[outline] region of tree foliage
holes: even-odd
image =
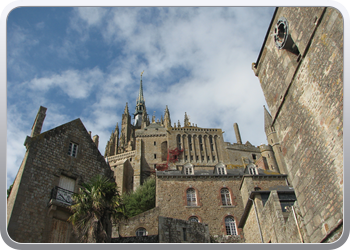
[[[124,209],[117,187],[116,183],[112,180],[102,176],[98,175],[89,182],[81,184],[82,188],[79,189],[79,193],[73,195],[72,197],[74,204],[70,206],[70,209],[73,213],[68,220],[72,222],[74,230],[82,242],[97,243],[110,242],[112,229],[112,221],[115,222],[125,216]]]
[[[156,184],[155,179],[153,178],[149,178],[144,182],[142,186],[140,186],[133,192],[122,196],[124,204],[125,204],[125,210],[126,214],[128,217],[132,217],[146,211],[155,207]]]

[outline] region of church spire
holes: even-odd
[[[139,103],[143,103],[144,104],[143,88],[142,83],[142,76],[144,71],[142,71],[141,74],[140,82],[139,95],[137,101],[137,106]]]
[[[146,109],[145,102],[143,94],[142,77],[144,71],[142,71],[140,80],[140,84],[139,93],[138,97],[136,101],[136,106],[134,115],[135,123],[135,127],[140,128],[141,126],[143,113],[145,112],[142,112]]]

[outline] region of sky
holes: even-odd
[[[79,8],[63,7],[22,7],[11,10],[7,20],[7,186],[12,184],[25,154],[24,138],[30,135],[33,123],[40,106],[47,107],[46,116],[42,130],[44,132],[80,117],[88,132],[99,136],[99,150],[103,156],[106,144],[117,123],[121,124],[121,117],[127,102],[131,115],[135,110],[142,70],[143,88],[147,111],[150,117],[154,114],[159,119],[168,105],[172,124],[179,122],[183,125],[185,112],[189,115],[191,123],[203,128],[221,128],[224,132],[224,142],[237,143],[232,124],[238,123],[243,143],[247,141],[256,146],[267,143],[264,128],[263,105],[266,105],[259,81],[251,67],[253,62],[256,62],[275,9],[271,7],[173,7],[166,8],[154,7],[118,7],[107,8],[83,7]]]

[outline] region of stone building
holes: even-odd
[[[204,128],[190,123],[189,116],[185,113],[183,126],[179,121],[172,126],[169,109],[167,105],[162,117],[156,121],[154,116],[150,120],[146,112],[146,105],[143,95],[142,74],[134,116],[135,123],[131,124],[131,118],[127,103],[122,116],[122,126],[120,134],[118,122],[106,146],[105,156],[123,193],[130,192],[140,186],[148,177],[156,178],[156,209],[147,214],[147,220],[142,216],[142,220],[147,222],[147,227],[136,217],[131,219],[126,225],[119,225],[117,230],[120,237],[127,237],[136,236],[138,228],[144,228],[147,233],[151,232],[155,234],[158,229],[156,225],[160,217],[165,217],[208,224],[208,228],[213,240],[219,242],[245,242],[243,231],[238,224],[245,210],[245,205],[250,192],[258,189],[267,191],[282,187],[293,192],[289,187],[286,174],[280,172],[278,163],[281,156],[275,157],[274,145],[266,145],[254,146],[248,141],[243,145],[237,123],[233,124],[237,143],[224,142],[223,131],[218,128]],[[266,127],[270,126],[269,114],[266,110],[265,119]]]
[[[73,242],[75,237],[69,239],[70,225],[65,221],[68,217],[66,194],[70,191],[76,191],[80,181],[86,181],[98,173],[114,177],[122,193],[132,192],[148,178],[156,178],[156,207],[119,224],[113,227],[114,242],[123,242],[131,237],[152,236],[152,242],[208,242],[208,233],[212,242],[253,243],[301,243],[332,242],[338,239],[342,233],[343,213],[343,108],[343,24],[341,14],[333,8],[314,7],[308,8],[285,7],[276,9],[260,53],[253,69],[260,82],[268,107],[263,109],[267,145],[254,146],[248,141],[243,144],[237,123],[232,124],[237,138],[235,143],[225,142],[221,128],[204,128],[190,122],[189,116],[185,112],[183,126],[179,121],[172,125],[169,107],[165,107],[164,116],[156,120],[155,116],[149,118],[143,93],[142,73],[138,97],[132,120],[127,103],[123,112],[121,126],[117,123],[106,146],[104,158],[97,149],[98,137],[92,139],[79,119],[40,134],[46,108],[40,108],[32,130],[32,135],[25,140],[27,151],[14,183],[8,202],[8,230],[10,237],[19,242]]]
[[[342,234],[343,212],[343,63],[343,19],[340,12],[334,8],[316,7],[287,7],[276,9],[259,56],[253,67],[255,75],[259,78],[264,95],[271,114],[267,134],[269,143],[273,148],[281,172],[287,174],[289,183],[294,187],[300,210],[299,218],[301,234],[304,242],[328,242],[336,240]]]
[[[14,182],[13,187],[7,201],[7,216],[8,234],[14,241],[23,243],[44,242],[75,242],[71,224],[66,221],[70,215],[67,206],[71,204],[71,194],[78,191],[80,183],[88,181],[97,174],[111,176],[111,171],[104,158],[100,153],[97,146],[98,142],[98,135],[92,138],[85,128],[80,119],[77,119],[45,132],[41,133],[41,129],[46,115],[46,108],[40,107],[32,129],[31,136],[27,136],[24,144],[27,150]]]

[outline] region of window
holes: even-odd
[[[187,241],[186,228],[183,228],[183,241]]]
[[[155,153],[154,155],[154,159],[156,159],[157,158]]]
[[[194,174],[193,165],[190,163],[186,163],[183,167],[183,174],[189,175],[193,175]]]
[[[190,222],[199,222],[199,220],[197,216],[191,216],[189,219]]]
[[[136,231],[136,236],[146,236],[146,229],[144,228],[138,228]]]
[[[231,216],[229,216],[225,218],[225,222],[226,232],[227,235],[237,235],[237,233],[235,221],[233,217]]]
[[[247,169],[249,170],[249,174],[254,175],[258,175],[258,172],[255,166],[251,166]]]
[[[177,135],[177,145],[178,149],[181,149],[181,136],[179,135]]]
[[[223,188],[221,189],[221,193],[222,205],[225,206],[230,206],[232,205],[229,191],[227,188]]]
[[[185,171],[184,171],[186,175],[192,175],[193,173],[193,167],[189,166],[187,166],[186,168],[185,166]]]
[[[154,141],[154,146],[156,146],[156,141]]]
[[[196,197],[196,193],[194,189],[193,188],[189,188],[189,190],[188,188],[186,192],[187,196],[187,206],[196,206],[197,204]]]
[[[72,142],[69,143],[68,155],[75,157],[76,157],[77,153],[78,145]]]
[[[256,154],[252,154],[253,161],[254,160],[256,160]]]
[[[216,170],[217,174],[221,175],[225,175],[226,173],[225,165],[221,163],[220,163],[216,165]]]

